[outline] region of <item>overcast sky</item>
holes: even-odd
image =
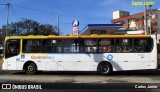
[[[138,13],[143,11],[144,10],[144,6],[133,6],[132,4],[132,0],[8,0],[8,1],[11,5],[9,11],[9,23],[12,22],[20,21],[23,18],[31,19],[39,22],[43,24],[49,24],[56,25],[56,15],[54,14],[59,14],[60,22],[60,30],[63,35],[72,33],[72,22],[75,20],[79,20],[80,24],[79,29],[81,30],[88,24],[106,24],[111,23],[112,17],[112,12],[114,11],[121,10],[128,11],[132,14]],[[4,24],[6,24],[6,8],[4,5],[0,5],[0,27]],[[146,0],[149,1],[155,2],[153,8],[155,8],[160,9],[160,0]],[[0,4],[5,4],[7,0],[0,0]],[[136,1],[141,1],[143,2],[145,0],[133,0]],[[50,18],[53,17],[52,19]]]

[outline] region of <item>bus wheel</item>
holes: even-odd
[[[112,70],[112,66],[108,63],[103,63],[99,64],[97,71],[98,69],[98,73],[105,75],[107,75],[111,74]]]
[[[31,75],[36,74],[37,70],[37,67],[35,63],[29,63],[25,70],[25,71],[27,75]]]

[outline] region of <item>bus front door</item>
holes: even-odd
[[[6,44],[5,49],[5,62],[7,62],[8,71],[9,70],[16,70],[17,69],[17,65],[16,65],[19,60],[20,62],[20,58],[16,56],[18,56],[20,52],[20,39],[9,39],[8,41],[7,39],[5,46]]]

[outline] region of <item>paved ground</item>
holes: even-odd
[[[151,70],[147,71],[147,70],[145,71],[135,71],[117,72],[113,72],[113,74],[109,76],[98,75],[96,72],[43,72],[39,73],[36,75],[26,75],[24,72],[20,71],[0,71],[0,82],[16,81],[25,82],[43,83],[160,83],[160,70]]]
[[[152,71],[135,71],[119,72],[115,72],[110,76],[105,76],[99,75],[94,72],[45,72],[39,73],[36,75],[27,75],[23,72],[19,71],[0,71],[0,83],[10,83],[14,84],[19,83],[23,84],[30,83],[35,85],[36,84],[42,84],[43,86],[46,85],[48,89],[42,91],[59,92],[67,92],[65,91],[72,92],[114,92],[112,91],[117,92],[136,92],[160,92],[160,70],[154,70]],[[153,89],[145,89],[147,88],[139,89],[135,89],[135,85],[143,86],[144,85],[151,85],[149,84],[157,86],[159,88]],[[16,90],[11,90],[16,92],[18,91]],[[39,91],[37,90],[32,90],[35,91]],[[7,90],[3,90],[1,91],[5,91]],[[27,91],[29,90],[25,90],[25,92]],[[48,84],[44,84],[45,83],[46,83]],[[48,90],[51,89],[53,90]]]
[[[15,82],[21,81],[19,82],[26,82],[43,83],[160,83],[160,70],[151,70],[149,71],[135,71],[117,72],[113,72],[113,74],[109,76],[98,75],[96,72],[43,72],[39,73],[36,75],[26,75],[24,72],[20,71],[0,71],[0,82],[11,82],[9,81]]]
[[[135,71],[115,72],[113,72],[113,74],[109,76],[98,75],[96,72],[43,72],[39,73],[36,75],[27,75],[22,71],[4,71],[0,70],[0,83],[31,83],[36,84],[36,83],[40,84],[47,83],[52,83],[48,86],[50,86],[53,88],[52,91],[50,92],[53,92],[53,89],[54,89],[55,92],[66,92],[66,90],[63,88],[67,88],[67,91],[71,92],[76,92],[74,91],[81,92],[103,92],[114,91],[110,89],[110,86],[113,87],[115,92],[121,92],[123,87],[124,87],[123,92],[129,92],[127,91],[133,92],[137,91],[138,92],[160,92],[160,70],[155,70]],[[153,84],[154,82],[157,87],[158,85],[158,89],[134,89],[135,85],[144,85]],[[128,89],[124,89],[128,87],[133,89],[132,90]],[[62,88],[62,90],[58,90],[61,88]],[[120,88],[120,90],[116,89],[119,88]],[[1,91],[5,91],[7,90],[3,90]],[[43,91],[47,91],[46,90],[43,90]],[[107,88],[108,86],[109,88],[109,89]],[[57,90],[55,90],[56,87]],[[14,91],[17,92],[17,90]],[[51,90],[47,90],[48,91],[50,91]],[[75,89],[77,90],[72,90]]]

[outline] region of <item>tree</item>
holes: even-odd
[[[53,25],[47,24],[41,24],[36,21],[28,19],[22,19],[22,20],[17,22],[13,22],[8,25],[8,35],[58,35],[58,33],[54,30],[56,30],[55,27],[51,26]],[[6,28],[6,25],[5,25],[3,26],[2,27],[2,28]]]

